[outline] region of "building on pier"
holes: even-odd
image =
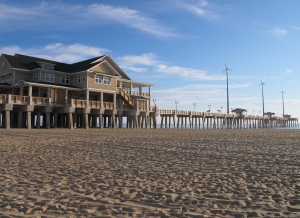
[[[113,128],[122,127],[124,119],[127,123],[127,127],[131,127],[138,128],[143,126],[147,128],[156,127],[156,114],[150,105],[152,84],[134,81],[107,55],[101,56],[71,64],[68,64],[50,60],[18,54],[13,55],[1,54],[0,61],[1,66],[0,71],[0,127],[8,128],[13,127],[22,128],[38,128],[42,127],[46,128],[65,127],[72,128],[109,127]]]

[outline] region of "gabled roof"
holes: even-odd
[[[35,57],[19,54],[12,55],[2,54],[4,57],[9,63],[12,68],[18,69],[29,70],[40,69],[41,67],[40,63],[48,63],[54,65],[54,70],[57,71],[69,73],[74,73],[84,71],[86,71],[95,66],[100,64],[105,61],[107,61],[109,65],[113,68],[116,74],[113,76],[118,75],[120,75],[122,79],[126,79],[130,80],[130,79],[122,69],[107,55],[105,55],[78,62],[77,63],[69,64],[64,63],[45,59],[41,58]],[[111,73],[107,72],[105,72],[109,75],[113,75]]]

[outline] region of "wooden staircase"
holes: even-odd
[[[121,88],[117,88],[117,93],[121,98],[121,99],[125,101],[130,108],[132,109],[136,108],[134,106],[134,102],[132,98],[131,98],[129,94],[128,94]]]

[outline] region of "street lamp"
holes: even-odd
[[[254,111],[253,109],[253,117],[254,115],[255,109]]]
[[[260,117],[260,112],[262,111],[259,111],[259,115]]]
[[[196,103],[193,103],[194,108],[194,112],[195,110]]]
[[[210,112],[211,105],[208,105],[209,110]]]
[[[283,94],[285,94],[283,90],[281,90],[283,91],[279,93],[282,93],[282,99],[283,111],[283,115],[284,113],[284,99]]]
[[[154,109],[156,114],[156,99],[153,99],[154,106],[155,108]]]
[[[177,107],[178,101],[175,101],[176,109],[176,113],[177,111]]]
[[[222,112],[223,106],[219,107],[221,108],[221,114]]]

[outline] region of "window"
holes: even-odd
[[[53,64],[43,63],[42,66],[43,69],[48,69],[53,70],[54,69],[54,65]]]
[[[8,81],[6,82],[11,81],[11,74],[7,74],[6,77],[6,81]]]
[[[81,83],[81,76],[77,76],[77,83]]]
[[[82,75],[82,83],[86,82],[85,81],[85,77],[86,79],[85,75]]]
[[[33,75],[33,81],[38,81],[39,79],[38,80],[39,74],[37,73]]]
[[[104,84],[109,85],[110,85],[111,81],[111,78],[109,77],[104,77]]]
[[[48,82],[54,82],[54,76],[55,75],[46,73],[45,76],[45,81]]]
[[[95,75],[94,80],[95,78],[95,83],[102,84],[102,76],[99,75]]]
[[[4,60],[1,65],[1,68],[4,69],[6,68],[6,62]]]
[[[5,82],[5,76],[1,76],[1,81],[0,79],[1,83],[3,83]]]
[[[70,82],[70,77],[66,76],[61,76],[61,83],[64,84],[69,84]]]

